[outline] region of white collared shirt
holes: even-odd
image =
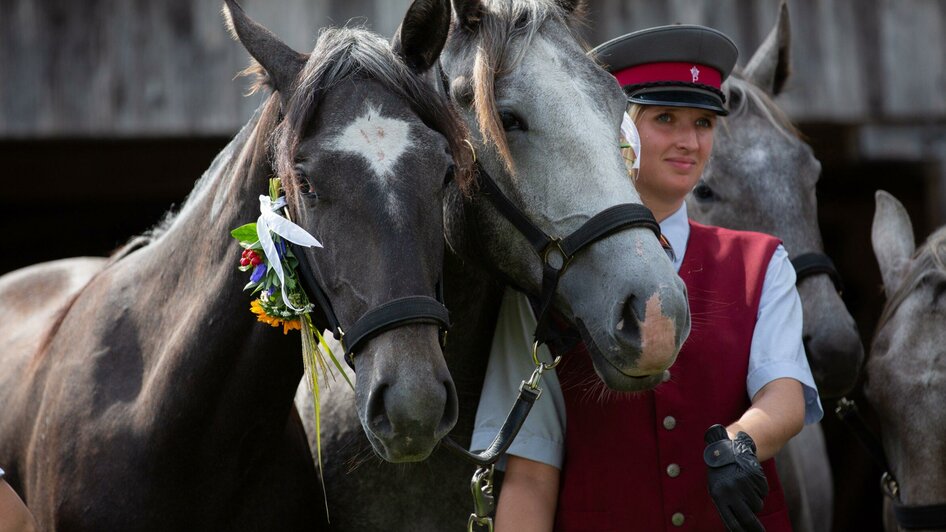
[[[751,344],[746,386],[748,397],[752,398],[766,384],[778,378],[793,378],[803,385],[805,404],[805,424],[815,423],[823,417],[823,410],[805,353],[802,338],[802,306],[795,286],[796,276],[784,246],[779,245],[768,264],[759,305],[757,320]],[[520,381],[528,378],[534,368],[530,353],[536,320],[526,297],[520,293],[507,288],[499,313],[486,375],[476,417],[471,449],[479,450],[487,448],[498,431],[517,395]],[[543,395],[536,403],[508,453],[561,468],[564,453],[565,417],[564,400],[557,377],[552,371],[542,376]],[[660,223],[661,231],[674,249],[673,265],[678,272],[686,252],[690,230],[685,202],[681,208]],[[540,357],[544,360],[552,359],[546,347],[540,346]],[[504,460],[497,466],[504,468]]]

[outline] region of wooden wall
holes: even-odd
[[[206,136],[233,134],[259,100],[241,96],[247,82],[232,78],[248,61],[246,53],[224,32],[219,1],[209,0],[0,0],[0,138]],[[936,0],[790,0],[795,73],[781,102],[797,122],[862,123],[946,122],[946,101],[941,90],[946,78],[946,3]],[[731,35],[747,59],[773,24],[777,9],[777,0],[592,0],[588,42],[597,43],[637,28],[676,22],[709,24]],[[319,27],[356,17],[384,35],[392,35],[409,0],[244,0],[245,10],[297,49],[310,50]]]

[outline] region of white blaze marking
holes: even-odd
[[[393,170],[399,158],[410,146],[410,124],[398,119],[382,116],[379,110],[369,104],[365,113],[356,119],[329,145],[330,149],[355,154],[366,160],[376,175],[384,180],[393,176]]]

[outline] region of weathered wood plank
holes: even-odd
[[[184,136],[228,135],[237,130],[260,99],[242,97],[247,81],[232,79],[248,62],[248,55],[224,32],[219,1],[155,0],[0,0],[0,138]],[[934,0],[791,0],[794,74],[780,101],[795,120],[854,124],[878,122],[941,121],[946,118],[946,102],[941,89],[946,83],[946,3]],[[587,40],[592,45],[634,29],[677,22],[709,24],[731,35],[741,50],[743,64],[774,23],[778,0],[591,0]],[[247,11],[298,50],[311,50],[320,27],[355,20],[391,36],[411,0],[282,0],[275,2],[244,0]]]

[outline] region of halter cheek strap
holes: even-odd
[[[347,331],[343,330],[329,298],[319,283],[308,261],[304,260],[304,249],[291,243],[293,252],[299,260],[299,277],[303,288],[314,300],[324,320],[319,320],[342,344],[345,349],[345,360],[354,371],[354,355],[365,342],[386,331],[408,324],[432,324],[439,325],[441,346],[446,341],[446,332],[449,328],[449,314],[443,303],[442,282],[438,283],[437,292],[439,300],[426,296],[406,296],[389,301],[368,311],[352,324]]]

